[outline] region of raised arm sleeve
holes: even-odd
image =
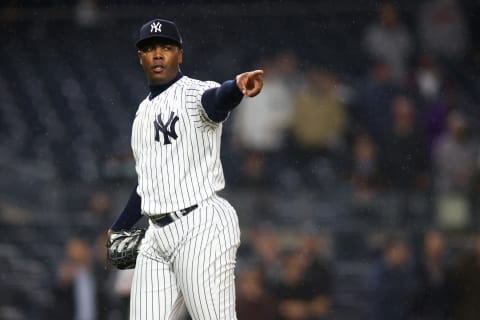
[[[235,108],[241,101],[243,97],[243,94],[238,87],[235,80],[228,80],[219,87],[209,89],[204,92],[201,99],[202,105],[206,112],[208,116],[211,120],[219,123],[225,120],[228,116],[229,112]]]
[[[136,190],[138,185],[136,185],[132,192],[126,205],[115,221],[111,227],[113,231],[127,230],[134,226],[137,221],[141,218],[141,199]]]

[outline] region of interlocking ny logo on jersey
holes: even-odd
[[[164,144],[171,144],[171,142],[170,138],[177,139],[178,135],[177,135],[175,130],[175,126],[179,118],[174,112],[171,112],[167,122],[165,123],[163,122],[161,113],[156,117],[158,118],[154,121],[155,131],[155,139],[156,141],[160,141],[160,132],[163,134]]]
[[[159,32],[163,32],[161,30],[162,24],[159,22],[153,22],[150,26],[151,28],[150,33],[156,32],[155,33]]]

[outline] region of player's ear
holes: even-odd
[[[140,64],[143,65],[141,57],[142,55],[142,51],[138,50],[137,53],[137,55],[139,59]]]
[[[179,49],[178,54],[178,60],[179,64],[182,64],[183,60],[183,49],[179,48],[178,51]]]

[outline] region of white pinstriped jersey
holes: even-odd
[[[222,124],[216,123],[209,119],[201,103],[201,98],[204,91],[210,88],[219,87],[218,83],[210,81],[205,82],[184,76],[150,101],[148,97],[139,105],[133,124],[131,144],[136,164],[136,170],[138,177],[138,186],[137,191],[142,200],[142,213],[147,215],[160,214],[183,209],[198,203],[210,197],[217,191],[223,189],[225,184],[222,166],[220,160],[220,149]]]

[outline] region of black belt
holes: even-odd
[[[199,207],[198,206],[197,204],[194,205],[184,209],[160,215],[149,216],[150,220],[154,223],[162,227],[167,225],[175,221],[188,214],[192,211]]]

